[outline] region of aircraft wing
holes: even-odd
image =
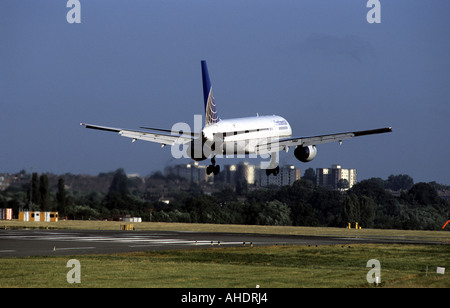
[[[158,143],[165,145],[169,145],[182,144],[186,143],[191,142],[196,134],[192,133],[185,134],[182,132],[173,132],[169,130],[158,129],[144,128],[146,129],[158,131],[176,133],[174,134],[166,134],[154,132],[149,132],[110,127],[81,123],[79,124],[87,128],[118,133],[121,136],[131,138],[133,142],[137,140],[141,140]]]
[[[368,135],[385,133],[392,132],[392,127],[384,128],[370,130],[350,132],[316,136],[308,137],[295,137],[273,140],[264,144],[257,145],[257,150],[260,154],[280,151],[292,146],[307,146],[316,145],[333,142],[341,142],[348,139],[355,137]]]

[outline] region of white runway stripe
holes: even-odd
[[[97,247],[68,247],[64,248],[55,248],[55,251],[64,250],[79,250],[90,249],[94,249]]]
[[[201,240],[199,241],[183,239],[162,238],[158,236],[144,236],[140,235],[132,236],[124,236],[114,237],[109,235],[101,236],[77,236],[73,234],[66,234],[64,233],[60,235],[53,233],[52,234],[34,235],[20,235],[6,236],[3,238],[10,238],[26,240],[37,240],[71,242],[88,242],[92,243],[96,242],[100,243],[101,242],[105,243],[108,242],[115,243],[132,244],[128,247],[152,246],[163,245],[175,245],[179,244],[190,245],[211,245],[211,240]],[[222,245],[231,245],[242,244],[242,242],[221,242]],[[214,241],[212,245],[218,245],[218,241]],[[91,249],[93,248],[87,247]]]

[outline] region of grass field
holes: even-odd
[[[187,287],[224,288],[253,288],[257,285],[266,288],[334,287],[339,288],[358,287],[375,287],[367,283],[366,276],[371,268],[366,267],[368,259],[376,259],[380,261],[381,269],[381,283],[378,287],[450,287],[450,277],[447,271],[444,275],[436,273],[436,266],[450,268],[449,260],[450,247],[446,245],[377,245],[361,244],[348,246],[321,246],[317,247],[299,246],[290,246],[218,248],[156,252],[146,252],[127,254],[92,256],[75,256],[81,265],[81,284],[71,284],[67,282],[66,275],[70,269],[66,267],[67,261],[73,257],[46,257],[4,258],[0,259],[0,288],[11,287],[80,287],[85,288],[120,287],[183,288]]]
[[[283,227],[225,225],[146,223],[137,223],[136,230],[165,230],[180,231],[229,232],[344,236],[391,237],[429,241],[436,241],[443,244],[431,245],[386,245],[372,244],[312,246],[294,246],[246,247],[232,248],[218,247],[205,249],[177,250],[110,255],[95,255],[54,257],[0,258],[0,288],[11,287],[143,287],[158,288],[162,287],[177,288],[193,287],[220,288],[254,288],[257,284],[264,288],[335,287],[340,288],[359,287],[375,287],[367,282],[366,277],[371,268],[366,267],[368,259],[377,259],[381,266],[381,284],[377,287],[450,287],[450,244],[449,232],[441,231],[351,230],[335,228]],[[119,230],[121,222],[84,222],[26,223],[13,221],[0,223],[0,227],[13,228],[24,227],[111,230]],[[79,260],[81,265],[81,284],[71,284],[67,282],[66,275],[70,269],[66,265],[68,260],[73,258]],[[444,275],[435,273],[437,266],[447,268]]]

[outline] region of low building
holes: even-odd
[[[29,211],[23,211],[19,213],[19,221],[32,221],[39,222],[37,221],[50,222],[58,222],[58,212],[49,212]]]
[[[0,220],[12,220],[13,212],[12,208],[1,208],[0,211]]]

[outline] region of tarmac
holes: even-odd
[[[86,255],[109,254],[158,250],[234,247],[249,247],[275,245],[346,245],[365,243],[383,243],[390,244],[399,243],[414,244],[414,241],[395,238],[374,238],[319,236],[283,235],[236,233],[153,231],[110,231],[76,230],[44,230],[9,229],[0,231],[0,257],[56,256],[61,255]],[[424,244],[440,244],[434,242]],[[420,245],[425,243],[421,240]]]

